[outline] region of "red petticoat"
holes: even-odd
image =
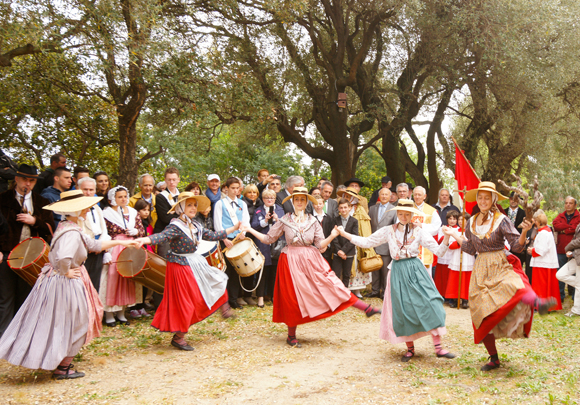
[[[533,267],[532,272],[532,286],[538,297],[545,298],[554,297],[557,301],[557,305],[549,311],[562,310],[559,285],[556,275],[558,269],[552,269],[537,267]]]
[[[334,311],[330,311],[319,315],[313,318],[309,317],[302,317],[296,295],[295,290],[286,255],[284,253],[280,255],[278,263],[276,281],[274,290],[273,313],[273,322],[284,323],[289,326],[295,326],[311,322],[322,319],[327,318],[340,312],[351,306],[358,301],[358,298],[352,294],[349,300],[339,305]]]
[[[507,256],[508,262],[512,265],[515,272],[518,273],[524,284],[524,288],[516,291],[513,297],[502,307],[495,312],[489,315],[484,319],[479,328],[476,329],[472,323],[474,330],[474,340],[476,344],[480,343],[501,320],[505,318],[514,307],[520,302],[522,298],[528,291],[532,290],[532,288],[527,277],[523,271],[520,260],[514,255],[512,254]],[[530,307],[531,315],[530,319],[524,326],[524,331],[525,337],[528,337],[531,330],[533,319],[533,308]]]
[[[228,301],[227,291],[210,309],[206,304],[191,270],[189,266],[185,266],[168,261],[167,266],[165,282],[165,289],[163,298],[156,312],[151,325],[163,332],[187,332],[190,326],[208,317],[220,307]]]
[[[445,294],[445,298],[452,299],[457,299],[458,294],[459,290],[459,271],[449,270],[449,276]],[[469,300],[469,287],[471,276],[472,271],[467,271],[465,272],[461,272],[461,291],[460,298],[465,300]]]
[[[444,264],[439,264],[436,266],[434,280],[437,289],[441,296],[445,298],[452,298],[445,296],[446,292],[450,270],[449,271],[448,265]]]

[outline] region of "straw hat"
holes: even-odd
[[[425,217],[430,216],[418,210],[415,206],[413,201],[408,199],[399,199],[396,207],[393,208],[388,211],[403,211],[410,212],[418,216],[422,216]]]
[[[60,212],[73,212],[80,211],[86,208],[89,208],[101,201],[103,197],[86,197],[81,190],[71,190],[60,193],[60,200],[58,201],[43,207],[43,209]]]
[[[498,198],[498,201],[505,200],[509,198],[499,193],[496,189],[496,185],[492,182],[484,181],[485,182],[480,182],[478,188],[467,191],[465,197],[465,201],[472,202],[476,201],[477,193],[479,191],[486,191],[497,194]]]
[[[200,195],[195,195],[191,192],[183,192],[178,195],[177,201],[171,208],[168,212],[168,214],[174,213],[176,208],[182,202],[189,199],[197,199],[197,211],[202,212],[206,210],[211,204],[210,200],[206,196]]]
[[[313,204],[317,204],[317,200],[312,196],[308,194],[308,192],[307,188],[303,187],[294,187],[292,194],[284,199],[282,202],[283,205],[284,203],[292,198],[297,195],[305,195]]]
[[[360,199],[361,197],[358,193],[354,188],[349,187],[344,190],[341,190],[337,191],[338,198],[339,197],[343,197],[345,193],[346,194]]]

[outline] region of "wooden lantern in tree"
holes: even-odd
[[[508,186],[503,180],[497,180],[502,186],[518,195],[522,200],[522,204],[524,209],[526,213],[526,220],[531,221],[535,212],[541,208],[541,203],[543,200],[543,195],[538,189],[539,184],[538,179],[536,175],[532,184],[533,198],[530,202],[530,195],[524,190],[522,185],[522,181],[520,177],[514,174],[511,174],[517,182],[517,186]]]

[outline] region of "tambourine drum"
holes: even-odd
[[[11,252],[8,257],[7,262],[10,268],[14,271],[29,284],[33,287],[44,265],[49,262],[48,255],[50,251],[49,245],[40,237],[31,237],[19,243]]]
[[[202,240],[199,244],[197,248],[197,252],[201,254],[206,260],[210,266],[218,268],[220,271],[224,272],[226,269],[226,263],[218,243],[211,241],[204,241]]]
[[[248,277],[258,272],[264,265],[265,261],[264,257],[251,239],[247,238],[236,243],[225,252],[226,257],[241,277]]]
[[[166,270],[166,260],[142,247],[141,248],[127,247],[122,250],[119,255],[117,261],[117,271],[122,277],[129,278],[160,294],[163,294],[164,290]]]

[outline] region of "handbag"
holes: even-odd
[[[361,258],[359,262],[360,267],[360,271],[363,273],[367,273],[376,271],[383,267],[383,261],[380,255],[376,255],[374,256]]]
[[[271,257],[272,260],[277,260],[280,256],[281,253],[283,249],[287,244],[284,238],[281,237],[274,243],[270,245],[270,249]]]

